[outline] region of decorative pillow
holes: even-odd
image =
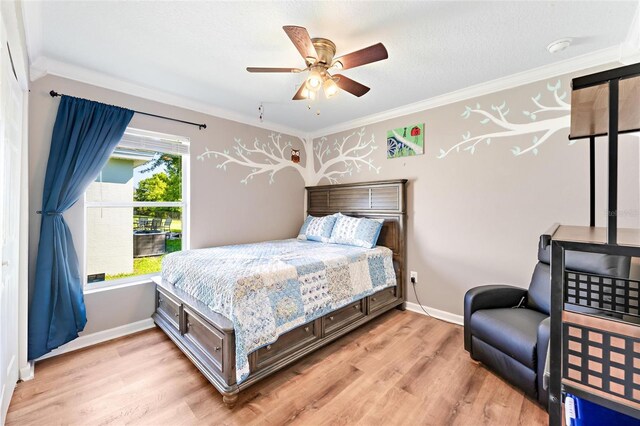
[[[351,245],[368,248],[373,248],[376,244],[382,227],[383,219],[379,219],[359,218],[347,216],[338,213],[336,221],[331,234],[331,238],[329,242],[339,244]]]
[[[297,239],[304,240],[329,242],[334,225],[336,221],[336,215],[328,215],[330,216],[318,217],[308,216],[302,226]]]

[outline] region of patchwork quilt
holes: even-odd
[[[211,309],[231,319],[234,325],[236,340],[236,365],[237,383],[241,383],[249,374],[248,354],[277,340],[280,335],[354,301],[396,284],[392,260],[392,251],[385,247],[366,248],[293,239],[175,252],[164,257],[162,267],[162,279],[184,291],[205,304]]]

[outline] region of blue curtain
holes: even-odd
[[[134,113],[130,110],[62,95],[53,131],[43,191],[41,224],[35,281],[30,293],[28,352],[28,359],[35,359],[76,338],[87,322],[83,297],[82,280],[79,273],[78,261],[71,234],[62,214],[73,205],[96,178],[121,138]]]

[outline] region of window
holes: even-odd
[[[128,128],[122,139],[104,167],[95,182],[91,183],[85,193],[85,266],[87,287],[93,288],[140,280],[141,277],[153,275],[160,273],[162,258],[168,253],[188,248],[188,195],[189,141],[185,138]]]

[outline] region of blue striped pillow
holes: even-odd
[[[302,226],[297,239],[304,240],[325,242],[329,242],[334,225],[336,221],[336,215],[328,215],[330,216],[318,217],[308,216]]]

